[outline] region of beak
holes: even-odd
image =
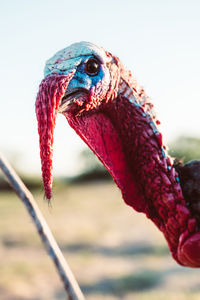
[[[52,183],[53,179],[52,172],[53,145],[53,135],[55,126],[56,118],[59,106],[67,88],[67,87],[75,72],[75,69],[71,69],[66,72],[60,74],[57,72],[48,74],[42,81],[39,87],[39,91],[37,95],[35,106],[36,113],[38,124],[38,128],[40,147],[41,166],[45,195],[47,199],[52,199]]]

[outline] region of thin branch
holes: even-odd
[[[21,199],[25,205],[28,212],[32,218],[38,232],[45,247],[47,251],[54,263],[61,279],[64,285],[69,300],[83,300],[85,299],[72,272],[69,267],[65,259],[54,238],[47,224],[36,203],[32,195],[18,176],[6,160],[0,153],[0,167],[5,175],[9,183]]]

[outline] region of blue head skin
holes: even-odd
[[[99,105],[106,97],[109,90],[113,85],[111,71],[113,65],[117,67],[111,54],[107,52],[102,48],[87,42],[79,42],[81,43],[76,43],[58,52],[51,58],[47,61],[44,72],[44,76],[56,74],[67,76],[69,73],[73,72],[73,76],[68,86],[59,108],[59,112],[63,113],[70,109],[75,104],[77,109],[77,104],[79,109],[80,110],[89,110]]]

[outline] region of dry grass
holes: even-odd
[[[178,266],[169,255],[166,243],[161,234],[149,220],[143,215],[135,212],[124,204],[119,191],[112,183],[98,183],[70,186],[63,189],[55,190],[52,206],[48,207],[43,198],[42,192],[34,195],[69,263],[85,295],[88,300],[114,300],[118,299],[129,300],[135,299],[140,300],[184,300],[189,299],[193,300],[200,299],[200,270],[185,268]],[[20,201],[13,193],[0,193],[0,300],[45,300],[66,299],[62,286],[51,262],[44,250],[36,233],[31,220]]]

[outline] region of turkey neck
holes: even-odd
[[[184,241],[188,237],[198,230],[196,221],[187,207],[183,197],[178,175],[175,170],[172,159],[168,155],[166,149],[162,141],[162,136],[159,132],[156,123],[160,123],[156,119],[153,109],[145,98],[141,101],[141,97],[137,98],[129,91],[123,91],[115,100],[104,108],[106,114],[111,121],[119,135],[126,162],[138,191],[145,204],[140,208],[159,228],[164,234],[167,240],[173,257],[181,264],[177,256],[177,250],[180,240]],[[138,211],[138,200],[133,194],[131,199],[130,194],[128,199],[124,198],[127,203]],[[129,98],[125,96],[129,93]]]
[[[197,231],[196,221],[192,216],[186,205],[181,189],[178,176],[176,172],[171,159],[167,154],[165,147],[162,142],[162,137],[157,128],[157,122],[152,106],[143,93],[137,94],[137,89],[124,88],[121,84],[117,98],[101,106],[98,110],[75,115],[69,112],[64,114],[70,125],[80,136],[98,157],[109,171],[119,188],[126,203],[138,211],[143,212],[153,221],[164,234],[168,242],[168,244],[174,258],[180,263],[177,254],[180,239],[183,241],[189,236]]]

